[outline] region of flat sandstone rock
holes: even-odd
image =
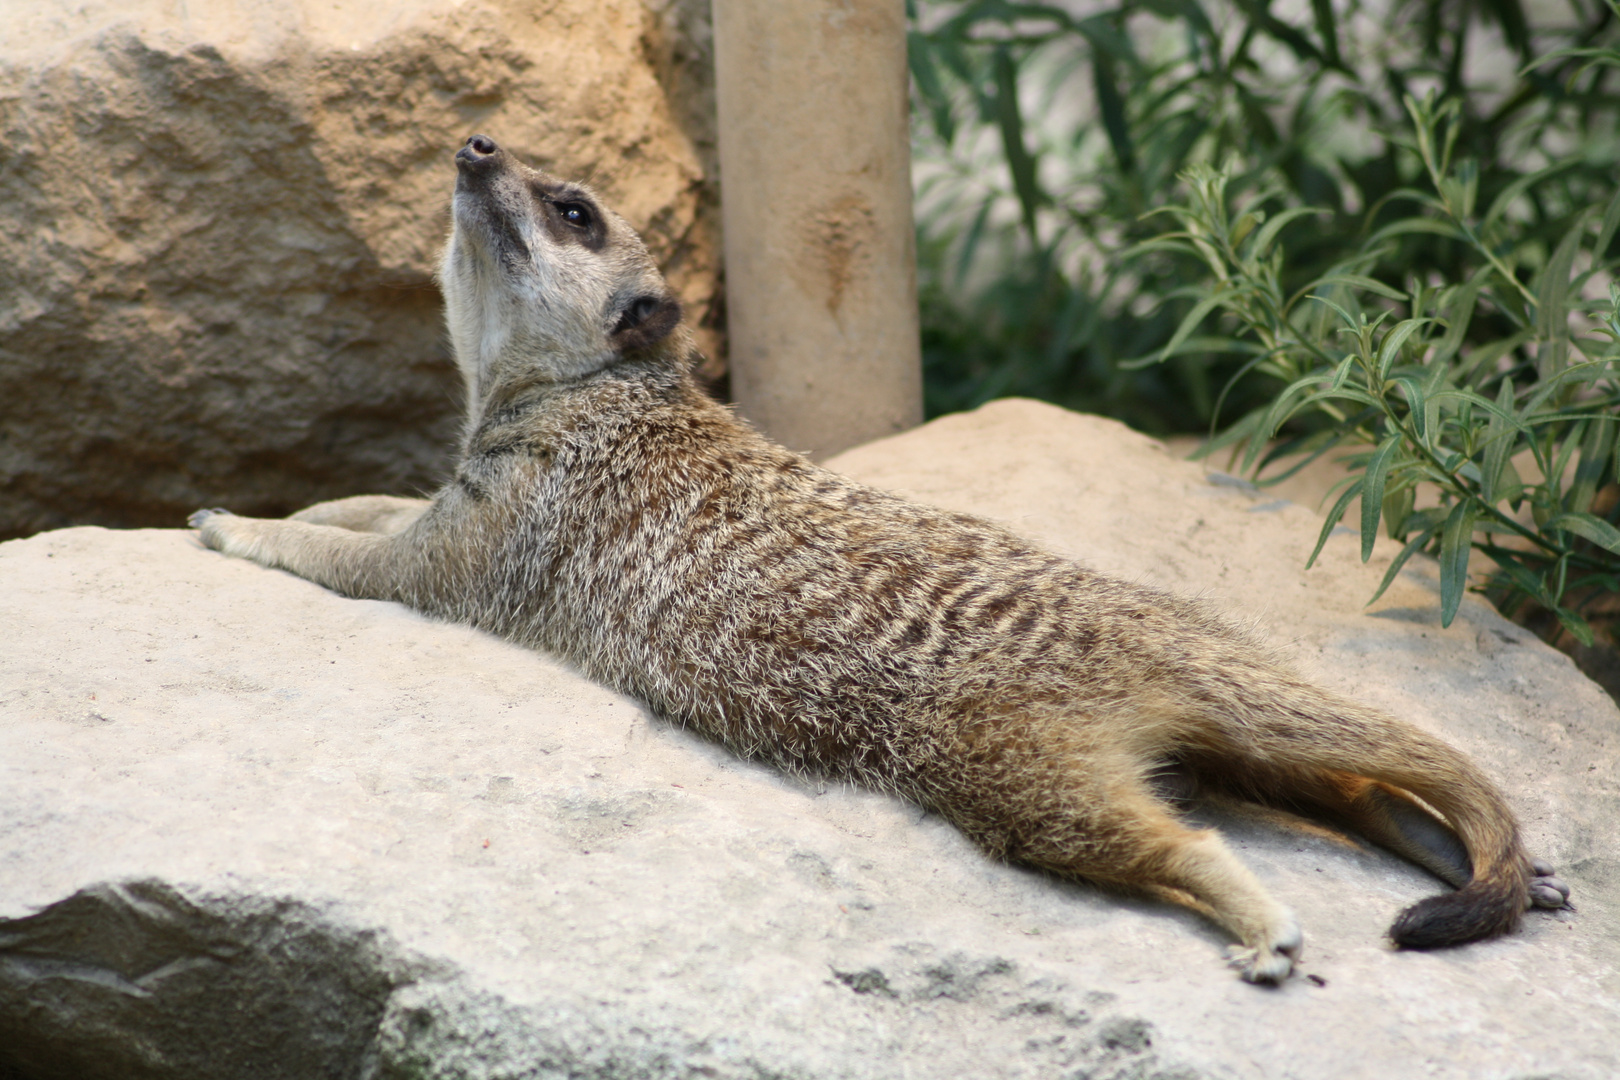
[[[936,817],[883,796],[785,778],[670,727],[545,657],[387,603],[345,600],[299,579],[201,549],[188,531],[65,529],[0,547],[0,1078],[523,1077],[1470,1078],[1600,1078],[1620,1074],[1620,795],[1616,705],[1564,658],[1471,598],[1449,630],[1438,626],[1433,564],[1416,565],[1372,609],[1363,608],[1392,552],[1361,566],[1352,534],[1331,539],[1317,569],[1303,570],[1318,518],[1183,462],[1118,423],[1009,400],[844,454],[834,468],[925,501],[984,514],[1101,570],[1190,592],[1263,626],[1311,678],[1433,730],[1474,754],[1506,788],[1531,842],[1572,884],[1578,912],[1530,913],[1515,936],[1442,953],[1394,952],[1382,936],[1396,910],[1443,886],[1401,860],[1290,816],[1199,807],[1305,926],[1302,972],[1275,991],[1244,984],[1221,964],[1224,935],[1193,914],[990,862]]]

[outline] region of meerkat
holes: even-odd
[[[1402,911],[1389,932],[1399,946],[1432,949],[1509,932],[1528,905],[1562,906],[1569,889],[1526,853],[1507,802],[1474,763],[1435,736],[1302,682],[1245,633],[1196,602],[1101,574],[1046,552],[985,520],[917,505],[851,481],[771,442],[699,390],[681,307],[634,230],[585,187],[529,168],[481,134],[457,150],[452,230],[439,271],[453,351],[466,383],[467,418],[456,476],[430,501],[370,496],[315,505],[286,520],[256,520],[204,509],[190,519],[206,546],[303,576],[346,596],[392,600],[553,653],[667,718],[792,772],[846,780],[904,797],[943,815],[993,856],[1187,905],[1236,937],[1231,960],[1251,982],[1277,983],[1289,974],[1303,946],[1299,926],[1212,830],[1189,826],[1155,780],[1167,770],[1214,789],[1325,816],[1425,868],[1457,889]]]

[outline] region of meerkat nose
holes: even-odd
[[[455,156],[458,163],[474,164],[484,161],[498,153],[499,148],[495,142],[486,135],[476,134],[467,139],[463,147],[459,149]]]

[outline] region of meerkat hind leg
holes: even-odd
[[[1279,983],[1289,974],[1303,947],[1302,933],[1292,913],[1275,901],[1214,830],[1189,828],[1171,820],[1180,834],[1166,837],[1165,847],[1153,860],[1158,871],[1148,879],[1150,883],[1185,892],[1207,907],[1210,915],[1238,938],[1240,944],[1229,952],[1230,963],[1239,970],[1245,980],[1258,983]]]
[[[1230,931],[1240,942],[1229,954],[1231,963],[1251,983],[1278,983],[1288,976],[1302,949],[1302,934],[1291,912],[1272,898],[1251,871],[1231,852],[1216,830],[1190,827],[1177,819],[1146,787],[1122,799],[1115,797],[1104,810],[1093,809],[1082,828],[1099,840],[1096,857],[1035,856],[1031,861],[1059,871],[1142,892],[1193,907]]]

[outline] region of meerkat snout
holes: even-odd
[[[681,329],[681,305],[632,226],[606,207],[587,186],[557,178],[520,162],[486,135],[474,134],[454,154],[457,171],[451,231],[440,270],[450,334],[476,414],[494,388],[515,379],[527,383],[575,380],[625,361],[683,362],[692,349],[689,333]]]

